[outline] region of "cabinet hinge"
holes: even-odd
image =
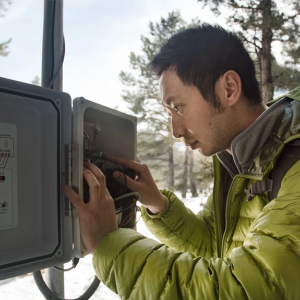
[[[67,179],[67,183],[72,187],[73,187],[73,183],[74,165],[74,157],[76,157],[78,150],[78,144],[69,144],[67,145],[66,146],[65,154],[66,156],[66,167]],[[72,216],[72,212],[73,210],[71,202],[69,200],[67,201],[66,202],[65,211],[65,215],[68,216]]]

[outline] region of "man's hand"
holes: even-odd
[[[86,249],[93,254],[98,244],[106,235],[108,233],[118,229],[116,218],[116,214],[114,202],[107,189],[105,177],[96,165],[89,163],[85,165],[83,175],[89,186],[90,201],[86,204],[75,191],[68,185],[63,185],[63,191],[66,197],[69,199],[76,209],[78,213],[80,225],[81,238]]]
[[[134,170],[136,174],[136,179],[134,180],[127,176],[127,186],[131,191],[140,193],[140,202],[154,214],[156,214],[160,212],[164,209],[166,204],[166,200],[157,187],[147,166],[139,162],[134,161],[119,157],[106,155],[106,158],[114,162]],[[121,172],[115,171],[113,175],[116,180],[120,183],[124,185],[125,183],[124,176]]]

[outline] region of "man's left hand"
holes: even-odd
[[[75,207],[78,213],[80,225],[81,238],[85,247],[90,253],[94,254],[95,251],[98,244],[108,233],[118,229],[116,218],[116,214],[114,202],[106,187],[106,182],[105,177],[98,167],[90,163],[86,163],[83,174],[89,186],[89,192],[90,198],[88,203],[85,203],[75,191],[68,185],[63,185],[63,191],[65,195]]]

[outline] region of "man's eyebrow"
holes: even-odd
[[[164,106],[170,106],[171,102],[174,102],[172,101],[176,100],[177,96],[175,95],[170,95],[172,96],[168,96],[165,101],[163,101]]]

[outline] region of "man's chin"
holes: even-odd
[[[199,152],[200,155],[205,156],[209,156],[205,154],[204,153],[206,152],[202,152],[204,151],[200,148],[197,148],[199,149],[195,149]]]
[[[209,157],[216,154],[216,153],[211,152],[213,151],[208,151],[204,149],[200,148],[196,148],[198,149],[194,149],[198,151],[200,155],[207,157]]]

